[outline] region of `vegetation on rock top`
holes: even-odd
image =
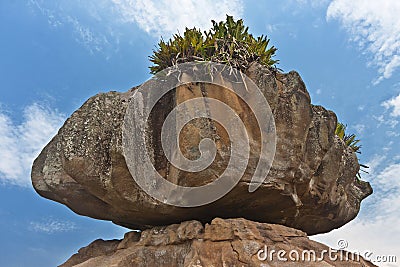
[[[338,122],[336,128],[335,133],[340,139],[344,141],[345,145],[350,148],[356,153],[357,153],[361,154],[360,147],[361,149],[361,145],[359,145],[360,139],[357,139],[356,135],[354,134],[347,134],[346,131],[347,126],[342,123]],[[360,163],[361,168],[364,168],[359,170],[366,173],[369,173],[363,169],[365,169],[369,168],[367,165],[361,164]],[[361,176],[360,171],[357,176],[361,180]]]
[[[357,135],[353,134],[346,134],[346,130],[347,126],[342,123],[339,122],[337,125],[335,132],[335,133],[339,138],[343,140],[346,145],[347,146],[351,148],[355,153],[361,153],[360,150],[361,146],[357,144],[361,141],[355,136]]]
[[[266,36],[262,35],[256,38],[252,34],[248,33],[248,27],[245,27],[241,19],[235,21],[232,16],[227,15],[226,21],[216,22],[212,20],[213,26],[211,30],[202,32],[197,28],[189,29],[187,27],[182,37],[179,33],[174,35],[167,43],[162,38],[157,48],[150,57],[150,61],[155,64],[149,68],[152,75],[166,68],[182,63],[193,61],[211,61],[227,65],[233,67],[242,71],[246,70],[251,62],[257,62],[264,66],[271,67],[278,63],[278,60],[272,59],[277,49],[274,46],[268,47],[270,41]]]

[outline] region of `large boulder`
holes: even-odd
[[[222,219],[216,218],[211,223],[204,226],[199,221],[188,221],[164,227],[157,227],[140,232],[130,232],[126,233],[123,240],[113,240],[105,241],[100,239],[83,248],[59,267],[97,267],[160,266],[170,267],[233,266],[242,267],[249,266],[298,266],[317,267],[322,266],[371,267],[375,265],[365,260],[359,255],[336,249],[332,249],[320,243],[310,240],[304,232],[291,228],[279,225],[252,222],[244,219]]]
[[[229,104],[239,115],[244,122],[250,139],[250,159],[245,173],[237,185],[224,197],[207,205],[189,208],[172,206],[153,199],[139,187],[128,170],[122,139],[125,113],[134,88],[125,93],[113,92],[99,94],[90,98],[67,120],[58,133],[43,150],[33,164],[32,181],[35,189],[41,196],[64,204],[78,214],[113,222],[132,229],[143,229],[195,219],[205,223],[216,217],[229,218],[243,217],[254,221],[280,224],[303,230],[309,234],[323,233],[342,226],[354,218],[359,211],[361,200],[373,192],[370,185],[355,178],[360,166],[355,153],[334,134],[337,121],[336,115],[322,107],[312,105],[309,94],[299,74],[293,71],[286,74],[278,73],[254,63],[246,73],[260,89],[267,100],[274,115],[277,139],[275,158],[267,178],[255,192],[250,193],[248,189],[257,162],[260,149],[260,135],[255,119],[247,105],[235,94],[211,84],[194,84],[180,87],[160,100],[154,109],[146,130],[149,138],[148,149],[155,167],[162,176],[176,184],[193,187],[206,184],[214,180],[225,168],[229,159],[229,138],[219,124],[206,119],[197,119],[188,124],[179,135],[182,153],[189,159],[196,159],[199,155],[198,144],[203,137],[210,137],[217,145],[217,157],[208,169],[195,173],[180,171],[169,163],[160,144],[160,134],[163,121],[176,104],[195,97],[212,97]]]

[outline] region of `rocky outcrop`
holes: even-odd
[[[360,267],[375,266],[358,255],[349,253],[345,251],[332,249],[320,243],[310,240],[304,232],[291,228],[279,225],[252,222],[244,219],[229,219],[225,220],[217,218],[204,226],[199,221],[189,221],[164,227],[157,227],[140,232],[130,232],[126,233],[123,240],[113,240],[107,241],[97,240],[81,250],[59,267],[90,267],[113,266],[117,267],[138,266],[192,267],[225,266],[239,267],[252,266],[305,266],[309,267],[332,266]]]
[[[243,217],[254,221],[280,224],[302,230],[310,234],[323,233],[342,226],[354,218],[359,211],[361,200],[373,192],[370,185],[355,178],[360,166],[356,156],[334,133],[337,121],[335,114],[319,106],[312,105],[310,97],[302,80],[298,73],[277,74],[259,65],[253,64],[246,74],[257,84],[268,101],[275,119],[277,139],[275,158],[267,178],[255,192],[249,193],[248,189],[260,149],[260,142],[256,124],[247,105],[237,96],[229,91],[210,85],[194,85],[190,87],[181,87],[161,100],[156,107],[149,123],[149,146],[156,170],[168,180],[180,185],[192,187],[207,184],[222,172],[229,158],[225,156],[229,150],[229,140],[223,130],[213,122],[201,120],[195,121],[181,133],[183,155],[192,160],[199,156],[198,144],[202,138],[209,137],[215,141],[218,149],[216,160],[208,169],[197,173],[179,172],[167,161],[160,145],[160,134],[162,123],[175,104],[197,96],[206,96],[222,100],[233,108],[245,123],[249,136],[251,148],[250,160],[245,173],[238,184],[224,197],[208,205],[190,208],[176,207],[162,203],[150,197],[137,186],[128,169],[122,145],[122,132],[125,112],[133,89],[125,93],[112,92],[99,94],[90,98],[68,119],[58,133],[43,150],[35,161],[32,170],[32,180],[35,190],[42,196],[64,204],[78,214],[113,222],[134,229],[144,229],[155,226],[172,224],[194,219],[206,223],[216,217],[229,218]]]

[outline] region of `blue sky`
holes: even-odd
[[[243,18],[254,35],[267,34],[278,49],[276,58],[280,60],[279,67],[285,71],[295,70],[300,73],[312,97],[312,101],[336,112],[340,121],[348,125],[349,131],[356,133],[362,140],[361,162],[371,166],[370,174],[362,177],[373,185],[375,194],[363,202],[362,210],[356,220],[338,230],[312,238],[334,246],[339,238],[346,238],[351,250],[370,251],[377,255],[393,255],[400,251],[400,22],[400,2],[396,0],[367,1],[363,0],[324,0],[214,1],[206,0],[164,1],[104,0],[92,1],[64,0],[56,1],[0,1],[0,32],[1,36],[0,63],[0,190],[0,266],[54,266],[64,261],[81,247],[98,238],[121,238],[126,229],[104,222],[76,215],[64,206],[39,197],[33,190],[30,183],[30,169],[33,159],[56,132],[66,118],[93,94],[113,90],[124,91],[150,78],[148,57],[161,35],[166,39],[178,30],[182,32],[185,26],[197,26],[207,30],[210,26],[210,19],[221,20],[228,14]]]

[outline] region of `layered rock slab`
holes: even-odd
[[[176,104],[195,97],[212,97],[229,104],[245,123],[249,136],[251,148],[249,163],[244,176],[231,192],[215,202],[201,207],[181,208],[168,205],[153,199],[138,187],[128,170],[122,144],[122,136],[125,112],[134,89],[125,93],[111,92],[96,95],[85,102],[65,123],[58,133],[43,150],[35,161],[32,170],[32,181],[35,189],[42,196],[64,204],[79,214],[113,222],[134,229],[144,229],[159,225],[166,225],[194,219],[206,223],[217,217],[230,218],[243,217],[255,221],[280,224],[303,230],[309,234],[323,233],[342,226],[354,218],[359,211],[361,200],[373,192],[370,185],[355,178],[360,166],[355,153],[342,142],[334,133],[337,121],[336,115],[322,107],[312,105],[310,97],[300,76],[295,72],[284,74],[277,73],[254,63],[246,73],[258,86],[266,98],[274,115],[277,138],[275,158],[268,176],[262,185],[253,193],[247,192],[260,150],[260,139],[255,120],[246,104],[230,91],[218,88],[211,84],[195,84],[180,87],[174,92],[161,99],[148,122],[148,150],[158,172],[170,181],[183,186],[199,186],[213,181],[223,170],[229,159],[229,139],[220,125],[208,120],[197,120],[190,123],[180,134],[182,152],[189,160],[199,157],[198,142],[205,137],[210,137],[217,145],[217,160],[207,169],[198,173],[189,173],[177,170],[165,159],[160,142],[160,133],[163,121]]]
[[[244,219],[222,219],[216,218],[211,223],[204,226],[198,221],[189,221],[164,227],[157,227],[140,232],[130,232],[126,233],[123,240],[114,240],[106,241],[99,239],[82,249],[59,267],[90,267],[113,266],[117,267],[134,266],[196,267],[205,266],[235,266],[239,267],[252,266],[306,266],[310,267],[329,266],[363,267],[376,266],[361,257],[345,251],[331,249],[324,245],[309,239],[304,232],[291,228],[279,225],[252,222]]]

